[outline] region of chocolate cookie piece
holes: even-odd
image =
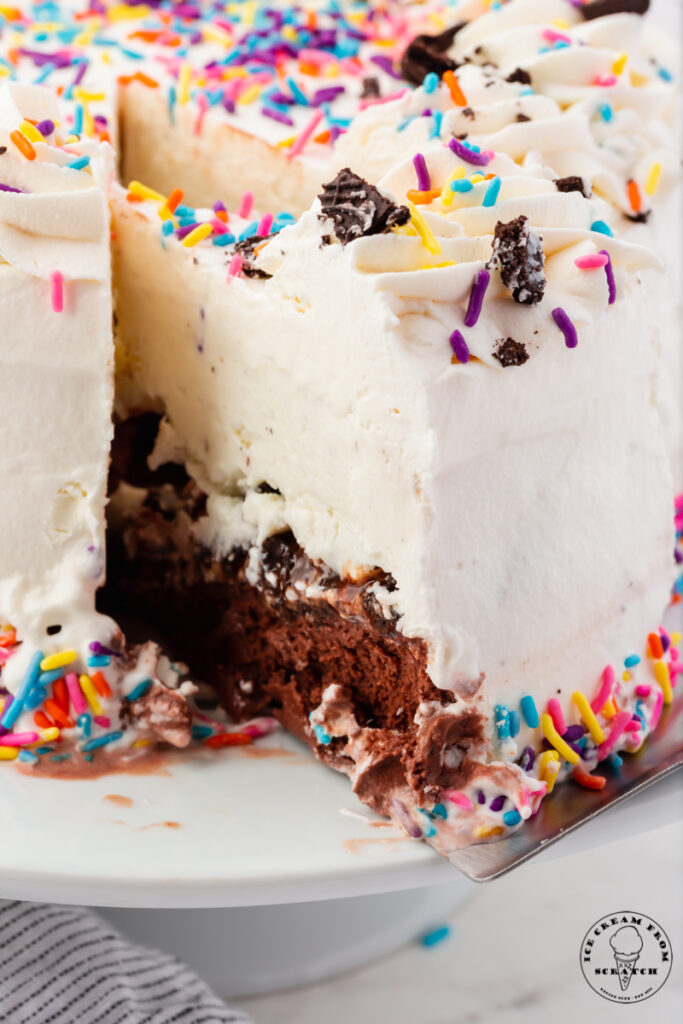
[[[564,193],[575,192],[581,193],[585,198],[589,198],[591,193],[586,191],[586,184],[584,179],[577,175],[573,175],[562,178],[559,178],[554,181],[557,190]]]
[[[639,15],[646,14],[650,6],[650,0],[590,0],[580,7],[580,11],[585,20],[593,20],[605,16],[622,13],[631,13]]]
[[[455,36],[467,22],[461,22],[439,34],[434,36],[423,34],[416,36],[405,50],[401,60],[400,68],[403,76],[410,84],[421,85],[427,74],[433,72],[440,77],[448,70],[455,70],[457,66],[456,62],[447,56],[446,52],[452,43]]]
[[[410,218],[409,210],[404,206],[399,206],[386,197],[376,188],[348,168],[343,168],[332,181],[323,185],[323,191],[318,196],[322,207],[321,220],[330,219],[334,225],[336,238],[344,245],[360,237],[387,232],[395,226],[406,224]]]
[[[506,78],[506,82],[511,83],[518,83],[524,85],[531,85],[532,79],[528,71],[520,67],[516,67]]]
[[[545,257],[540,236],[530,225],[527,217],[522,215],[507,223],[500,222],[496,223],[492,255],[487,267],[499,269],[503,284],[511,290],[514,301],[522,304],[531,305],[538,303],[543,297],[546,283],[544,269]]]
[[[242,274],[247,277],[269,279],[272,275],[257,267],[254,263],[255,252],[260,243],[266,241],[268,236],[261,236],[257,234],[236,242],[234,246],[234,252],[240,255],[243,259],[241,270]]]
[[[525,345],[510,337],[503,339],[498,339],[497,346],[493,353],[494,356],[503,367],[520,366],[527,362],[529,358]]]

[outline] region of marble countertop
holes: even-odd
[[[251,1014],[255,1024],[477,1024],[572,1024],[579,1021],[678,1024],[683,1018],[683,824],[679,821],[661,828],[570,857],[531,864],[490,885],[477,888],[457,913],[444,921],[452,929],[447,939],[428,949],[417,942],[358,971],[321,984],[279,994],[241,1000],[239,1005]],[[609,1003],[589,989],[579,967],[579,950],[584,933],[600,916],[622,910],[638,911],[655,919],[666,931],[673,945],[673,968],[665,987],[647,1002],[627,1007]]]

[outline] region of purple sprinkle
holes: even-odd
[[[576,347],[578,343],[578,337],[576,328],[566,312],[562,307],[556,307],[552,312],[552,317],[564,336],[566,347],[572,349]]]
[[[483,790],[479,789],[477,792],[477,802],[480,804],[485,804],[486,800],[485,794]]]
[[[424,156],[420,153],[416,153],[413,157],[413,162],[417,177],[418,191],[429,191],[431,187],[431,183],[429,173]]]
[[[582,738],[585,734],[585,730],[583,726],[579,724],[575,724],[568,727],[562,737],[567,742],[570,744]]]
[[[468,363],[470,356],[469,348],[461,332],[458,329],[454,330],[449,339],[451,347],[459,362],[460,363]]]
[[[524,771],[528,771],[532,768],[535,761],[535,754],[534,750],[531,746],[527,746],[523,749],[520,761],[520,765]]]
[[[395,70],[392,61],[389,57],[382,55],[374,55],[369,59],[386,73],[395,79],[403,81],[402,75]]]
[[[394,798],[392,805],[395,814],[398,820],[407,833],[413,838],[422,838],[422,831],[415,823],[402,802]]]
[[[486,269],[482,268],[477,274],[474,280],[469,299],[468,306],[464,320],[465,327],[474,327],[478,321],[480,316],[484,298],[490,279],[490,274]]]
[[[225,204],[219,200],[213,204],[213,208],[214,212],[227,212]]]
[[[608,296],[609,294],[608,304],[613,304],[616,299],[616,284],[613,266],[612,265],[610,256],[606,249],[600,250],[600,254],[607,256],[607,262],[604,268],[608,286]]]
[[[317,90],[310,100],[310,104],[313,106],[317,106],[323,103],[327,103],[333,101],[339,95],[345,91],[345,86],[332,86]]]
[[[123,657],[120,653],[102,644],[98,641],[92,641],[89,645],[89,649],[95,654],[100,655],[104,655],[118,657]]]
[[[432,111],[430,108],[426,108],[422,111],[421,116],[426,117],[431,117],[432,115]]]
[[[271,118],[271,119],[287,126],[294,126],[294,121],[287,115],[273,108],[263,106],[261,109],[261,113],[265,116]]]
[[[269,100],[275,103],[290,106],[295,104],[295,100],[290,96],[280,91],[276,91],[268,96]]]
[[[47,137],[53,133],[55,129],[55,125],[53,121],[49,119],[45,119],[37,123],[35,127],[40,133],[43,137]]]
[[[232,114],[235,112],[235,101],[228,97],[223,98],[223,106],[227,113]]]
[[[449,142],[449,147],[455,155],[464,161],[473,165],[483,167],[489,165],[491,158],[487,152],[475,152],[465,145],[458,139],[452,138]]]
[[[72,83],[75,88],[80,85],[85,75],[88,68],[88,64],[84,60],[79,66],[76,74]]]
[[[667,635],[661,635],[661,641],[663,653],[666,653],[670,647],[671,641],[670,637]]]
[[[495,811],[493,812],[501,811],[505,804],[506,800],[506,796],[502,794],[493,799],[489,805],[490,810]]]
[[[22,193],[23,190],[11,186],[4,183],[0,183],[0,191],[4,192],[15,193]]]
[[[198,222],[194,222],[183,226],[177,229],[175,233],[177,238],[180,240],[184,239],[187,235],[197,227],[199,226]]]

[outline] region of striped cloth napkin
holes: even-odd
[[[248,1024],[249,1018],[239,1011],[230,1009],[183,963],[171,956],[133,944],[95,912],[85,908],[0,900],[0,1023],[5,1024],[176,1024]]]

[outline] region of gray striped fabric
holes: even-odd
[[[184,964],[172,957],[131,943],[93,911],[83,908],[35,903],[0,901],[0,1021],[4,1024],[177,1024],[223,1024],[249,1021],[245,1015],[229,1008]]]

